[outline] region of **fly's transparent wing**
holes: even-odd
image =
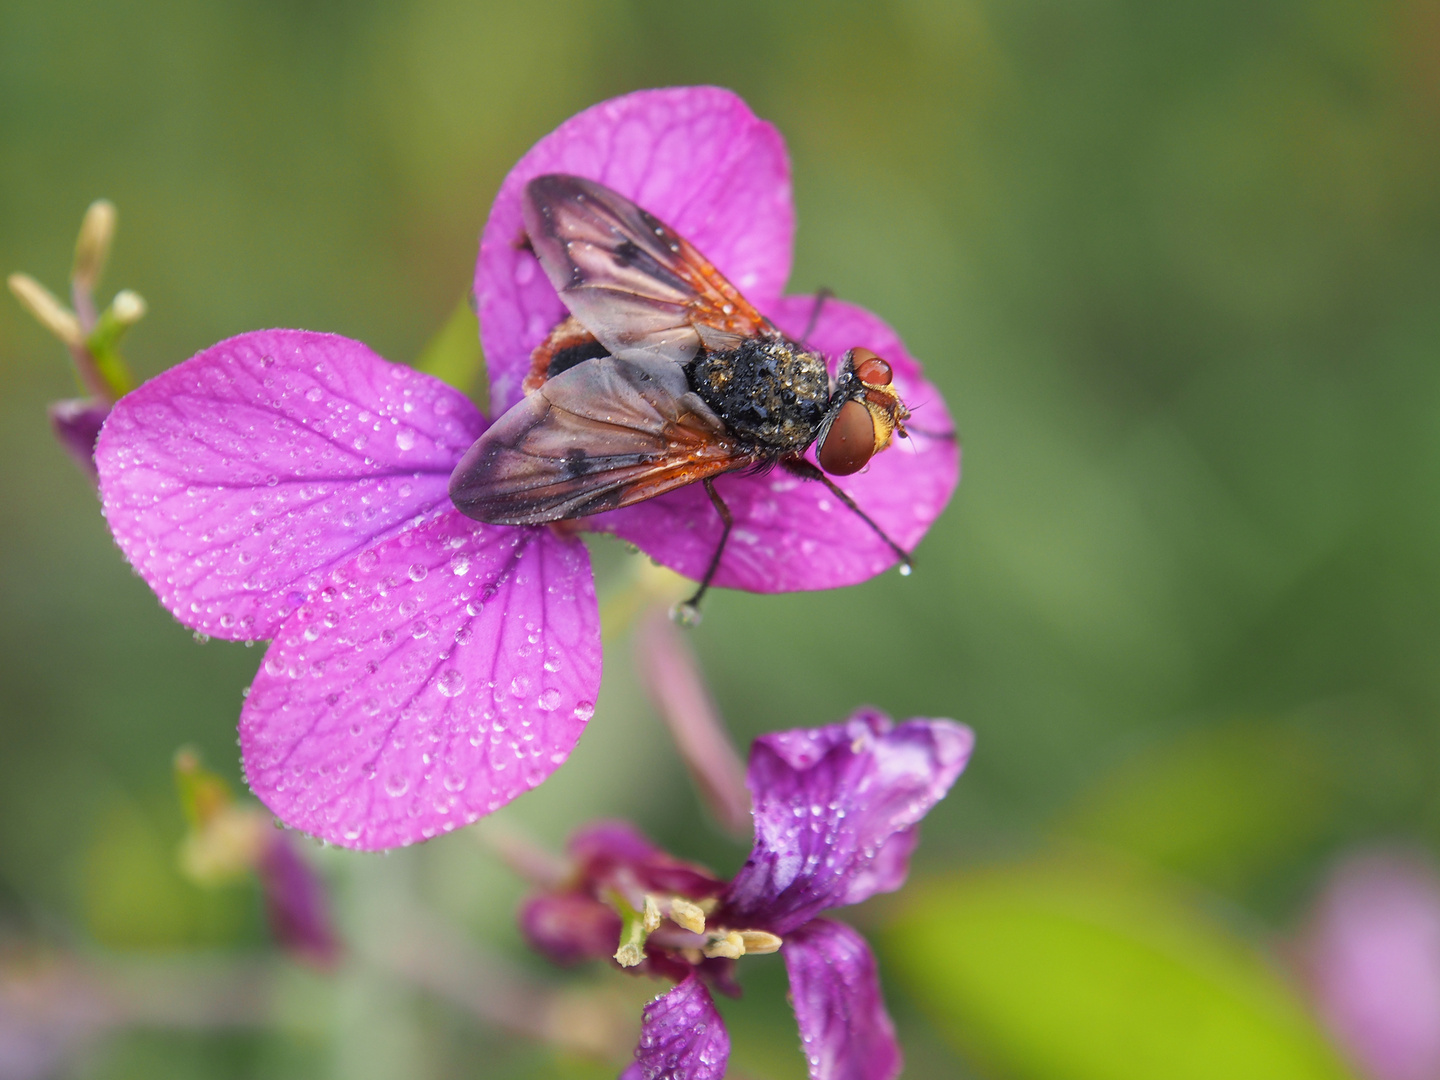
[[[657,218],[599,182],[562,174],[547,174],[531,180],[525,189],[524,214],[529,240],[546,274],[571,312],[613,355],[635,359],[647,357],[687,363],[702,346],[711,350],[732,347],[748,336],[779,333],[699,251]]]
[[[577,517],[625,506],[754,462],[727,433],[721,420],[690,390],[683,371],[667,359],[631,360],[610,356],[584,362],[553,377],[501,416],[466,453],[450,479],[451,500],[465,515],[492,524],[531,525]]]

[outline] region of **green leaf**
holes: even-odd
[[[478,320],[467,299],[462,299],[440,330],[428,342],[414,366],[418,369],[439,378],[463,392],[473,394],[482,410],[488,408],[488,392],[482,376],[485,367],[483,353],[480,345]]]
[[[1091,786],[1070,816],[1059,824],[1062,832],[1087,844],[1122,851],[1161,869],[1227,892],[1240,890],[1325,834],[1342,808],[1338,762],[1319,732],[1301,724],[1242,718],[1228,723],[1191,730],[1147,747]]]
[[[957,1048],[1001,1077],[1031,1080],[1333,1080],[1348,1076],[1294,995],[1261,954],[1169,888],[1135,874],[1088,863],[1057,861],[950,877],[918,887],[884,936],[887,970],[911,993]]]

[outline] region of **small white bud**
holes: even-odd
[[[72,282],[86,290],[92,290],[102,274],[109,252],[115,229],[116,215],[115,207],[109,200],[101,199],[92,203],[86,211],[77,240],[72,273]]]
[[[12,273],[7,280],[8,286],[19,302],[48,330],[68,346],[77,348],[83,346],[84,336],[77,317],[39,282],[25,273]]]
[[[135,324],[147,313],[148,308],[144,298],[134,291],[126,289],[116,294],[111,304],[111,309],[116,320],[127,326]]]

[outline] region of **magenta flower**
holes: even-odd
[[[637,92],[594,106],[565,122],[528,152],[505,178],[483,232],[474,285],[496,414],[520,401],[534,351],[568,314],[534,255],[524,246],[523,197],[526,183],[542,174],[563,173],[599,181],[669,225],[704,254],[747,299],[790,337],[801,338],[816,303],[812,296],[781,296],[790,270],[794,219],[787,154],[780,134],[727,89],[682,87]],[[780,471],[724,474],[714,482],[736,522],[713,584],[757,592],[824,589],[861,582],[894,565],[897,556],[858,516],[841,507],[823,485]],[[833,299],[825,304],[807,342],[827,355],[832,376],[847,348],[866,347],[890,362],[898,395],[914,410],[911,439],[875,456],[864,471],[835,480],[901,548],[912,550],[945,506],[959,478],[959,449],[945,404],[893,331],[871,312]],[[578,520],[586,527],[618,535],[684,576],[701,579],[720,538],[722,524],[701,484],[693,485],[636,505]]]
[[[1440,879],[1426,862],[1393,852],[1371,852],[1349,858],[1332,875],[1316,911],[1307,939],[1305,959],[1316,1006],[1333,1037],[1368,1080],[1431,1080],[1440,1074]]]
[[[406,844],[466,825],[541,782],[566,758],[591,715],[600,680],[600,629],[587,553],[580,542],[547,529],[482,526],[453,510],[447,495],[449,472],[486,423],[467,398],[434,378],[383,360],[358,342],[330,335],[276,329],[245,334],[214,346],[144,384],[115,405],[95,451],[105,515],[122,550],[176,618],[201,633],[233,640],[273,639],[240,714],[240,735],[246,777],[255,794],[285,823],[345,846],[374,849]]]
[[[533,895],[521,910],[521,929],[536,949],[561,963],[609,957],[634,970],[673,979],[679,984],[647,1006],[636,1060],[622,1080],[720,1080],[730,1051],[728,1035],[706,985],[734,994],[733,962],[747,953],[780,951],[786,962],[794,1008],[812,1080],[890,1080],[900,1072],[901,1054],[882,998],[873,956],[861,935],[845,924],[818,916],[903,885],[919,822],[964,770],[974,742],[970,729],[947,720],[914,719],[896,726],[880,713],[862,710],[840,725],[765,735],[752,746],[747,782],[754,804],[755,840],[749,861],[728,885],[701,868],[674,860],[622,823],[601,823],[575,836],[569,849],[577,871],[566,889]]]
[[[358,342],[323,334],[277,330],[247,333],[207,349],[122,398],[104,425],[95,453],[104,512],[123,552],[176,618],[199,633],[234,640],[273,639],[239,718],[244,769],[253,792],[285,823],[344,846],[373,849],[412,843],[472,822],[544,780],[565,760],[592,713],[600,679],[599,628],[587,552],[569,531],[479,524],[455,511],[446,492],[451,472],[488,423],[464,396],[426,375],[388,363]],[[476,284],[494,411],[515,405],[534,350],[565,311],[522,239],[520,196],[525,182],[539,172],[562,170],[599,179],[674,224],[785,331],[800,335],[813,301],[779,296],[789,267],[792,212],[784,144],[736,96],[710,87],[636,93],[588,109],[545,138],[522,159],[501,187],[482,240]],[[894,553],[820,485],[778,473],[719,478],[736,525],[714,583],[763,592],[830,587],[860,581],[894,563]],[[914,438],[843,481],[845,488],[896,542],[912,548],[944,506],[958,478],[958,449],[945,407],[889,327],[859,308],[831,301],[809,340],[833,359],[852,345],[870,348],[891,362],[896,387],[915,410]],[[699,578],[718,539],[721,522],[698,486],[581,522],[622,536],[683,573]]]

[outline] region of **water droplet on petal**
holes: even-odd
[[[442,695],[452,698],[461,693],[465,684],[464,676],[457,670],[451,669],[442,673],[439,677],[436,684],[438,689]]]
[[[402,797],[409,789],[409,779],[397,774],[392,774],[384,781],[384,788],[387,794],[393,797]]]

